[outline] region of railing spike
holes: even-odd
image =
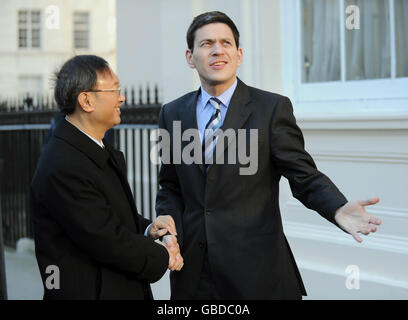
[[[132,86],[131,91],[131,105],[134,106],[135,104],[135,91],[134,86]]]
[[[150,87],[148,82],[146,85],[146,104],[149,105],[150,105]]]
[[[140,84],[139,89],[139,105],[143,105],[143,103],[142,99],[143,93],[142,87]]]

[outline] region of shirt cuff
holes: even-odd
[[[147,237],[148,237],[148,231],[150,227],[152,224],[152,223],[148,225],[144,233],[144,236]]]

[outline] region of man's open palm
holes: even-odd
[[[373,199],[361,200],[347,203],[336,211],[335,219],[339,226],[352,235],[355,240],[360,243],[363,241],[359,236],[358,233],[363,233],[361,234],[367,235],[377,230],[377,226],[381,224],[381,220],[367,213],[364,206],[372,205],[379,202],[379,198],[371,198]]]

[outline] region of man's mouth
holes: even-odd
[[[227,62],[225,61],[217,61],[215,62],[210,64],[210,66],[221,66],[227,64]]]

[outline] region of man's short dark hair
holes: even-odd
[[[81,92],[93,89],[96,84],[98,74],[102,74],[105,72],[111,72],[108,62],[102,58],[94,55],[78,55],[67,61],[55,75],[55,80],[54,97],[61,111],[65,114],[71,114],[74,112],[78,102],[77,101],[78,96]]]
[[[207,12],[199,15],[194,18],[191,24],[188,29],[186,39],[187,37],[187,44],[189,49],[193,52],[194,46],[195,34],[196,30],[208,24],[217,23],[223,23],[229,26],[234,36],[236,47],[239,48],[239,32],[236,26],[232,20],[225,14],[221,12],[217,11],[210,11],[212,12]]]

